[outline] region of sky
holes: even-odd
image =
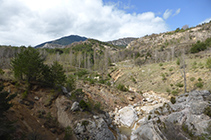
[[[109,41],[126,37],[141,37],[155,33],[160,33],[174,30],[187,24],[190,28],[211,20],[211,0],[120,0],[45,0],[0,0],[0,45],[25,46],[34,46],[44,42],[60,38],[64,36],[73,35],[77,35],[97,39],[103,41]]]

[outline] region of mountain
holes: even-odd
[[[67,36],[51,41],[45,42],[34,47],[36,48],[45,47],[49,48],[53,48],[62,47],[73,43],[74,42],[78,42],[87,40],[87,39],[86,37],[82,37],[77,35],[69,35],[71,36]]]
[[[116,40],[106,42],[108,43],[116,46],[120,46],[125,47],[130,43],[135,40],[139,38],[126,37],[128,38],[123,38]]]

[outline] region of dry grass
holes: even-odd
[[[178,92],[179,94],[184,93],[184,82],[183,77],[181,73],[182,71],[178,65],[176,63],[176,59],[175,61],[171,61],[162,63],[163,64],[157,63],[149,64],[138,67],[131,64],[131,61],[125,61],[118,64],[117,69],[121,69],[121,72],[124,73],[116,82],[116,84],[122,83],[123,84],[127,86],[132,87],[137,89],[137,91],[147,91],[152,90],[159,93],[165,93],[170,92],[170,93],[174,92]],[[188,91],[195,90],[210,90],[211,88],[211,73],[207,67],[206,69],[206,59],[208,58],[196,58],[192,59],[188,58],[186,60],[186,65],[187,65],[186,69],[187,89]],[[198,81],[199,78],[203,79],[202,80],[203,86],[202,88],[198,88],[195,86]],[[196,78],[194,80],[190,80],[192,77]],[[134,78],[135,80],[137,82],[134,82]]]

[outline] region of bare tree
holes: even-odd
[[[181,28],[185,30],[189,28],[189,24],[188,26],[187,24],[183,26],[183,27]]]

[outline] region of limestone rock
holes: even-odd
[[[70,110],[72,111],[76,111],[79,110],[79,103],[78,102],[74,102],[72,105]]]
[[[207,136],[211,135],[211,131],[207,131],[211,124],[211,118],[204,113],[205,109],[209,106],[211,106],[211,104],[208,99],[211,94],[207,91],[195,91],[181,95],[176,98],[176,103],[174,104],[168,103],[164,103],[163,106],[151,110],[148,116],[148,119],[143,120],[137,122],[142,125],[132,132],[131,139],[136,140],[143,140],[147,139],[152,140],[157,140],[180,139],[188,139],[197,138],[203,136],[204,140],[209,138]]]
[[[90,119],[82,120],[76,123],[76,127],[74,128],[74,132],[76,135],[78,139],[87,139],[104,140],[114,140],[115,138],[113,134],[108,127],[108,126],[104,119],[100,117],[95,116],[94,118],[96,119],[92,120]]]
[[[62,91],[64,94],[68,94],[68,92],[66,88],[67,87],[62,87]]]
[[[132,107],[128,106],[125,107],[119,110],[119,117],[120,115],[119,119],[122,124],[123,125],[127,127],[132,127],[132,126],[135,122],[135,120],[136,122],[138,118],[136,112]]]

